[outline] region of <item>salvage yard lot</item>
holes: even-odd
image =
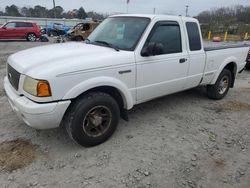
[[[130,121],[126,122],[122,120],[117,130],[110,140],[101,145],[91,148],[83,148],[73,143],[63,130],[59,129],[42,131],[38,131],[28,127],[16,117],[9,105],[3,89],[3,79],[5,75],[6,61],[9,55],[20,50],[41,45],[47,45],[48,43],[33,42],[35,43],[11,41],[7,42],[0,42],[0,177],[1,187],[72,187],[77,188],[88,187],[92,188],[113,187],[157,187],[161,188],[172,187],[180,188],[185,187],[203,188],[210,187],[233,187],[250,188],[250,71],[245,71],[238,76],[235,87],[230,90],[226,98],[220,101],[209,100],[206,96],[205,88],[198,88],[161,98],[135,107],[129,114]]]

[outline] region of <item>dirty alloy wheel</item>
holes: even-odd
[[[219,76],[215,84],[213,85],[208,85],[207,88],[207,94],[209,98],[217,100],[224,98],[228,92],[231,84],[232,82],[232,74],[229,70],[225,69],[224,69]]]
[[[64,120],[64,124],[67,131],[70,137],[77,143],[81,145],[86,147],[93,146],[100,144],[106,141],[114,132],[117,126],[119,121],[120,113],[119,107],[115,99],[109,95],[105,93],[99,92],[93,92],[85,95],[75,100],[69,109],[65,116]]]
[[[36,41],[36,35],[33,33],[31,33],[27,35],[27,40],[32,42]]]

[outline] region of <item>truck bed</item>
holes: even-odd
[[[216,43],[206,43],[205,41],[205,47],[204,48],[206,56],[206,65],[205,67],[203,80],[202,84],[214,84],[224,67],[230,62],[234,63],[236,67],[235,71],[235,75],[236,74],[244,68],[246,63],[246,59],[247,53],[249,49],[249,46],[242,43],[225,44],[225,43],[220,44]]]

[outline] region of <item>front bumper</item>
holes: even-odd
[[[63,117],[67,109],[71,102],[70,100],[66,101],[48,103],[44,103],[42,104],[34,102],[30,100],[24,96],[20,96],[15,93],[7,77],[5,77],[4,80],[4,88],[6,92],[8,99],[9,102],[12,108],[17,114],[27,125],[36,129],[48,129],[55,128],[59,127]]]

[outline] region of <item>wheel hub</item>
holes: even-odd
[[[87,135],[92,137],[96,137],[100,136],[106,132],[110,126],[112,117],[111,111],[105,106],[95,106],[87,112],[84,118],[83,123],[83,130]]]
[[[92,123],[94,123],[92,124],[96,126],[96,127],[100,126],[103,120],[103,118],[101,116],[95,115],[94,116],[90,118]]]
[[[228,87],[229,83],[229,78],[226,76],[224,76],[221,80],[219,84],[219,92],[220,94],[224,94],[226,91]]]

